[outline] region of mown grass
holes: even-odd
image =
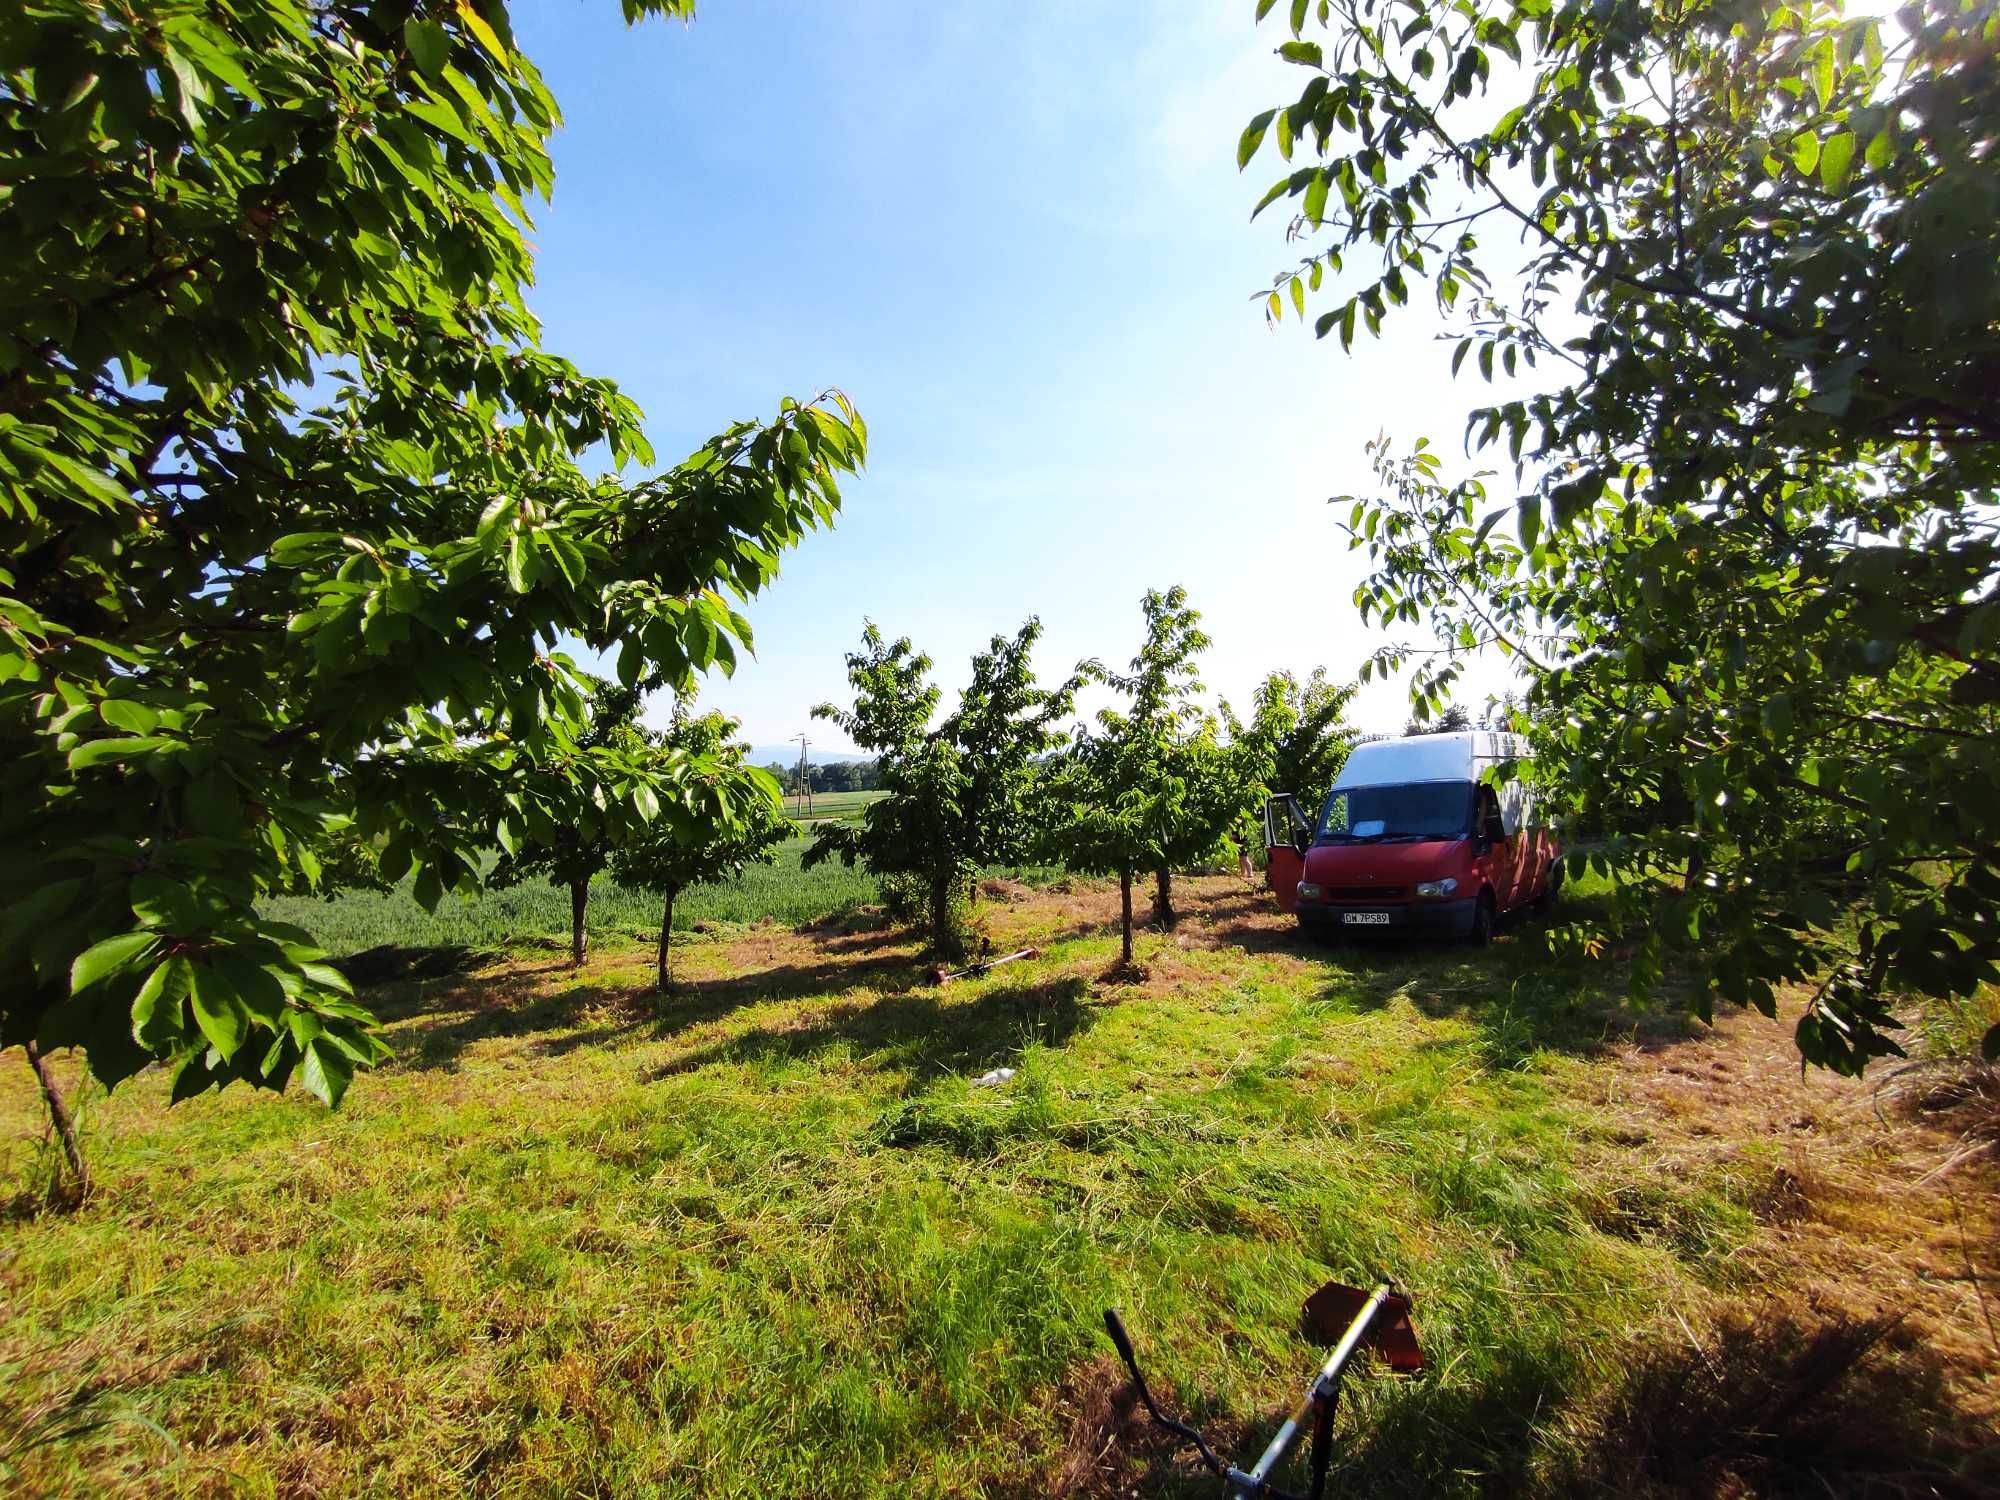
[[[214,1096],[168,1110],[162,1081],[145,1077],[90,1108],[102,1194],[76,1215],[26,1213],[0,1231],[0,1372],[10,1413],[0,1444],[76,1397],[122,1402],[175,1438],[120,1424],[13,1455],[20,1483],[73,1493],[589,1493],[682,1496],[1049,1494],[1079,1441],[1078,1416],[1104,1375],[1100,1309],[1120,1305],[1158,1384],[1241,1452],[1255,1451],[1317,1357],[1297,1333],[1299,1299],[1321,1280],[1394,1272],[1413,1290],[1432,1371],[1414,1380],[1356,1379],[1343,1406],[1344,1483],[1368,1495],[1562,1491],[1562,1416],[1610,1379],[1637,1332],[1688,1312],[1722,1282],[1751,1219],[1729,1182],[1603,1176],[1597,1119],[1577,1097],[1606,1013],[1578,976],[1536,969],[1518,951],[1308,950],[1266,927],[1231,928],[1249,904],[1210,881],[1191,927],[1218,945],[1143,946],[1145,985],[1106,986],[1108,895],[987,909],[1003,940],[1039,939],[1044,956],[941,991],[920,985],[915,950],[888,933],[808,937],[767,929],[688,950],[692,985],[655,1010],[635,1000],[646,956],[612,952],[575,977],[551,964],[378,992],[400,1057],[332,1114],[297,1097]],[[27,1176],[36,1106],[26,1068],[0,1080],[0,1171]],[[1150,1493],[1206,1495],[1214,1486],[1169,1472]],[[995,1089],[970,1081],[998,1064],[1019,1070]]]
[[[538,879],[508,889],[486,891],[474,898],[446,897],[435,911],[424,911],[406,883],[392,892],[344,891],[330,897],[282,897],[265,903],[267,914],[310,930],[328,951],[339,956],[386,944],[414,947],[453,945],[498,950],[535,938],[568,938],[571,916],[568,890]],[[804,870],[800,862],[810,840],[801,836],[778,846],[776,863],[749,867],[736,881],[691,888],[676,901],[674,930],[691,931],[697,924],[746,923],[767,919],[792,925],[815,920],[842,909],[875,901],[878,882],[864,871],[831,863]],[[622,887],[606,873],[593,881],[586,925],[594,941],[614,941],[658,933],[662,906],[656,894]]]
[[[813,793],[809,800],[798,796],[788,796],[783,800],[786,812],[796,818],[818,821],[850,822],[858,820],[863,810],[871,803],[887,795],[880,791],[843,792]]]

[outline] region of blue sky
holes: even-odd
[[[1250,113],[1295,94],[1303,75],[1272,56],[1282,30],[1252,25],[1249,1],[1027,4],[996,10],[864,1],[825,6],[710,2],[691,26],[655,22],[627,32],[610,0],[519,0],[515,29],[563,104],[555,200],[537,215],[538,310],[549,345],[635,396],[663,460],[678,456],[730,419],[773,413],[780,396],[844,387],[871,426],[869,469],[848,486],[840,524],[789,554],[779,582],[750,607],[758,658],[703,691],[761,746],[813,727],[815,740],[838,749],[838,731],[806,719],[811,703],[845,696],[842,657],[868,616],[931,652],[949,689],[984,640],[1039,613],[1045,678],[1090,655],[1122,663],[1136,647],[1144,589],[1184,583],[1215,641],[1205,673],[1210,688],[1240,703],[1273,667],[1351,674],[1376,642],[1349,602],[1362,565],[1338,533],[1327,496],[1367,487],[1366,439],[1428,435],[1456,454],[1465,410],[1491,394],[1475,380],[1453,384],[1429,307],[1415,307],[1351,359],[1292,321],[1270,330],[1249,295],[1293,257],[1278,210],[1252,226],[1247,212],[1279,167],[1274,155],[1237,174],[1233,143]],[[1356,717],[1389,728],[1406,716],[1400,686],[1365,692]]]

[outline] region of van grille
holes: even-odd
[[[1341,902],[1389,902],[1406,900],[1408,895],[1408,887],[1400,885],[1371,885],[1367,886],[1331,886],[1326,888],[1325,897],[1328,901]]]

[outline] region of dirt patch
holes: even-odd
[[[2000,1065],[1969,1058],[1943,1058],[1915,1062],[1890,1069],[1882,1080],[1878,1097],[1885,1109],[1956,1138],[1957,1145],[1939,1170],[1941,1176],[1971,1162],[2000,1163]]]
[[[2000,1431],[2000,1171],[1988,1149],[1967,1150],[1963,1087],[1930,1111],[1914,1104],[1907,1080],[1927,1074],[1881,1070],[1859,1081],[1799,1067],[1789,1012],[1774,1022],[1751,1012],[1724,1013],[1704,1034],[1678,1043],[1624,1046],[1610,1066],[1591,1075],[1596,1101],[1613,1123],[1602,1139],[1606,1174],[1630,1185],[1637,1155],[1654,1181],[1701,1179],[1726,1183],[1758,1219],[1758,1229],[1735,1257],[1730,1277],[1779,1293],[1786,1307],[1815,1307],[1826,1327],[1875,1330],[1864,1353],[1920,1349],[1933,1368],[1940,1421]],[[1817,1360],[1848,1338],[1790,1330]],[[1720,1334],[1745,1317],[1771,1322],[1769,1311],[1738,1306],[1719,1315]]]
[[[1171,1485],[1208,1478],[1197,1456],[1184,1441],[1151,1423],[1122,1364],[1108,1353],[1080,1369],[1057,1390],[1050,1404],[1054,1417],[1067,1436],[1057,1462],[1046,1473],[1022,1476],[1000,1492],[1010,1500],[1049,1496],[1082,1497],[1086,1500],[1134,1500],[1159,1494]],[[1211,1431],[1210,1440],[1223,1439],[1223,1452],[1234,1452],[1242,1434],[1229,1427]],[[1165,1412],[1185,1420],[1169,1394],[1156,1390],[1152,1394]]]

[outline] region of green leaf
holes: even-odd
[[[76,497],[88,504],[94,504],[108,510],[122,509],[130,505],[131,498],[128,492],[111,477],[98,470],[77,462],[66,455],[44,449],[40,456],[45,463],[68,479],[76,489]]]
[[[169,69],[162,81],[171,78],[173,87],[166,92],[176,100],[178,112],[192,135],[199,137],[202,127],[198,105],[208,98],[207,86],[191,59],[170,44],[161,48]]]
[[[316,1038],[305,1045],[300,1076],[301,1084],[312,1094],[330,1107],[338,1105],[353,1080],[354,1063],[326,1038]]]
[[[339,547],[342,541],[342,533],[323,531],[291,533],[281,537],[271,544],[267,555],[271,562],[279,566],[293,567]]]
[[[1330,176],[1324,168],[1314,169],[1306,188],[1303,206],[1303,213],[1308,222],[1316,228],[1322,224],[1329,193]]]
[[[166,1049],[183,1033],[182,1009],[192,981],[192,967],[185,957],[172,955],[156,966],[148,977],[134,1001],[131,1016],[132,1037],[139,1045],[156,1052]]]
[[[401,106],[412,116],[468,146],[476,148],[480,143],[452,108],[433,100],[420,99],[404,99]]]
[[[1822,147],[1818,166],[1822,184],[1829,193],[1840,193],[1848,182],[1856,150],[1856,140],[1851,132],[1844,131],[1830,137]]]
[[[443,27],[435,20],[413,18],[404,22],[403,31],[404,41],[413,61],[420,72],[434,79],[440,75],[447,61],[449,53],[449,42]]]
[[[318,988],[351,997],[354,992],[351,983],[343,972],[329,963],[305,962],[300,967],[301,974]]]
[[[159,724],[159,713],[133,699],[104,699],[99,706],[99,716],[108,727],[124,730],[133,735],[145,736],[151,733]]]
[[[509,62],[509,53],[492,27],[479,13],[470,0],[454,0],[454,7],[460,21],[486,51],[496,60],[504,65]]]
[[[192,932],[201,922],[200,908],[192,892],[180,882],[152,872],[135,877],[132,884],[131,908],[135,916],[149,927],[179,933]]]
[[[1275,116],[1275,109],[1268,109],[1253,117],[1240,136],[1237,151],[1237,164],[1240,170],[1253,158]]]
[[[1792,161],[1799,172],[1809,176],[1813,174],[1819,161],[1821,147],[1817,137],[1808,132],[1793,143],[1791,154]]]
[[[191,968],[188,991],[196,1021],[202,1033],[224,1060],[231,1058],[247,1038],[249,1027],[248,1014],[223,975],[210,966]]]
[[[70,751],[66,761],[72,771],[87,769],[106,761],[129,759],[156,751],[177,746],[179,742],[166,736],[151,736],[107,738],[87,741]]]
[[[102,940],[88,948],[73,961],[70,971],[70,993],[76,994],[134,966],[157,949],[159,938],[152,932],[141,931],[122,934]]]

